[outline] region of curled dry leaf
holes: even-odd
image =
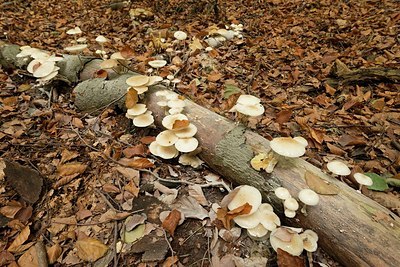
[[[309,171],[306,171],[305,176],[305,178],[306,182],[310,189],[314,191],[319,194],[326,195],[335,195],[339,193],[339,188],[335,185],[321,178],[317,175]]]
[[[47,248],[47,253],[48,263],[50,264],[54,264],[60,256],[62,252],[62,250],[61,246],[57,243],[54,244],[54,245],[49,248]]]
[[[176,130],[179,129],[185,128],[189,126],[190,123],[189,120],[176,120],[173,124],[172,129]]]
[[[189,195],[196,199],[202,206],[207,206],[208,204],[208,202],[204,195],[203,191],[201,186],[197,184],[193,185],[189,185]]]
[[[283,267],[303,267],[304,265],[304,260],[302,257],[298,256],[294,256],[287,252],[279,248],[278,248],[277,252],[277,256],[278,266]]]
[[[154,163],[149,160],[150,159],[144,158],[137,158],[131,159],[123,158],[119,160],[119,164],[120,163],[128,167],[140,169],[146,168],[150,168],[154,167]]]
[[[79,258],[85,261],[92,262],[93,262],[104,256],[108,249],[108,247],[98,240],[93,238],[83,238],[85,239],[78,240],[75,244],[75,246],[77,250],[77,254]]]
[[[18,266],[21,267],[40,267],[39,264],[37,252],[35,246],[32,246],[18,259]]]
[[[162,227],[169,232],[171,236],[174,236],[174,232],[181,219],[181,212],[176,209],[173,209],[165,219],[162,224]]]
[[[71,151],[66,149],[64,149],[61,154],[61,159],[60,163],[62,164],[75,158],[79,156],[79,153],[75,151]]]
[[[246,203],[244,205],[240,206],[237,208],[230,211],[225,207],[226,208],[219,208],[217,211],[217,219],[219,219],[223,224],[226,229],[231,229],[231,223],[232,219],[240,215],[244,215],[249,213],[251,211],[252,207],[250,204]]]
[[[17,236],[11,244],[7,250],[10,252],[17,252],[21,246],[21,245],[25,243],[28,238],[30,234],[30,230],[29,226],[26,226]]]
[[[127,93],[125,101],[126,108],[129,109],[133,108],[136,105],[138,101],[138,93],[135,89],[131,88],[130,88]]]
[[[174,208],[178,209],[179,211],[183,213],[186,218],[194,218],[202,220],[207,217],[209,216],[207,211],[197,202],[197,200],[190,196],[186,197],[182,197],[178,202],[174,204]]]

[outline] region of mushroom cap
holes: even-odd
[[[279,187],[274,190],[275,195],[280,199],[285,200],[291,197],[291,196],[290,192],[285,188],[283,187]]]
[[[160,76],[149,76],[149,80],[147,84],[145,85],[149,86],[153,85],[163,80],[164,79]]]
[[[182,108],[186,106],[186,102],[184,100],[180,99],[172,99],[174,100],[169,100],[167,104],[168,104],[168,107],[173,108]]]
[[[112,59],[121,60],[125,60],[127,59],[123,57],[121,53],[122,52],[116,52],[112,54],[111,54],[110,58]]]
[[[87,38],[85,37],[81,37],[77,39],[76,42],[81,43],[85,43],[87,40]]]
[[[156,136],[156,140],[159,145],[164,146],[171,146],[175,144],[179,139],[172,130],[167,130],[163,131]]]
[[[187,38],[187,34],[185,32],[181,31],[177,31],[174,33],[174,37],[178,40],[185,40]]]
[[[147,110],[147,108],[145,104],[139,103],[135,105],[132,108],[128,109],[127,108],[126,117],[127,117],[131,119],[134,119],[134,117],[145,113]]]
[[[167,102],[165,101],[158,101],[156,104],[159,106],[163,107],[167,107]]]
[[[129,86],[136,87],[142,86],[147,84],[149,81],[149,76],[141,75],[134,75],[126,80],[126,82]]]
[[[356,181],[361,185],[369,186],[373,185],[373,182],[371,178],[364,174],[360,173],[356,173],[353,175]]]
[[[56,68],[55,63],[54,61],[45,61],[36,68],[33,72],[33,76],[37,78],[41,78],[46,76],[53,72],[55,69]]]
[[[186,138],[193,137],[197,132],[197,128],[194,124],[190,123],[187,127],[175,130],[174,131],[175,134],[180,138]]]
[[[318,204],[319,202],[319,197],[317,193],[310,189],[303,189],[299,192],[298,196],[299,200],[303,203],[310,206],[314,206]]]
[[[108,59],[103,61],[98,65],[103,69],[110,69],[119,65],[118,61],[114,59]]]
[[[52,79],[57,76],[58,72],[58,70],[56,70],[47,75],[37,80],[40,80],[42,82],[48,81]]]
[[[223,29],[219,29],[218,31],[217,29],[217,33],[224,37],[225,39],[230,40],[235,37],[234,31],[230,30]]]
[[[163,60],[152,60],[154,61],[149,61],[148,63],[151,67],[155,68],[159,68],[164,67],[167,63],[167,61]]]
[[[179,114],[182,113],[183,109],[184,108],[172,108],[168,110],[168,113],[171,115],[175,114]]]
[[[287,157],[295,158],[304,155],[305,151],[305,148],[303,144],[302,144],[290,137],[279,137],[272,139],[270,142],[270,146],[273,151],[278,154]]]
[[[304,145],[304,147],[308,146],[308,142],[304,137],[299,136],[295,137],[292,139]]]
[[[296,211],[288,209],[285,209],[284,211],[284,215],[288,218],[294,218],[296,215]]]
[[[288,198],[284,201],[284,206],[285,208],[290,210],[295,211],[299,208],[299,205],[296,199],[292,197]]]
[[[272,247],[276,252],[279,248],[285,251],[294,256],[298,256],[302,253],[303,249],[303,241],[299,234],[296,233],[286,228],[282,227],[281,227],[272,231],[270,235],[270,242]]]
[[[314,231],[307,229],[309,230],[306,230],[302,233],[300,235],[301,239],[302,237],[304,249],[307,251],[312,252],[316,251],[318,247],[317,243],[318,239],[318,235]]]
[[[251,205],[253,207],[252,208],[248,215],[252,214],[257,211],[262,201],[262,197],[260,191],[256,188],[248,185],[245,185],[238,187],[238,190],[236,194],[227,206],[229,210],[232,210],[241,206],[247,203]]]
[[[243,114],[249,116],[253,117],[262,115],[263,114],[265,110],[263,106],[261,104],[249,105],[245,105],[238,103],[235,106],[234,110]]]
[[[182,154],[179,158],[179,163],[183,165],[189,165],[194,168],[198,168],[202,163],[204,163],[200,158],[194,155],[188,154]]]
[[[276,229],[276,227],[281,225],[280,218],[272,211],[267,211],[265,212],[260,212],[259,215],[259,219],[261,224],[267,229],[271,231],[275,229]]]
[[[176,140],[175,146],[178,151],[186,153],[194,151],[198,146],[198,141],[196,138],[192,137],[188,138],[180,138],[177,142]]]
[[[236,224],[242,228],[243,228],[247,229],[256,227],[260,222],[259,214],[258,209],[257,211],[249,215],[240,215],[234,218],[233,220]]]
[[[129,87],[135,89],[137,92],[137,94],[142,94],[148,91],[148,87],[146,86],[131,86],[133,87]]]
[[[250,105],[256,105],[260,103],[260,99],[252,95],[248,95],[244,94],[245,95],[240,95],[237,101],[237,103],[247,106]]]
[[[67,31],[66,33],[70,35],[81,34],[82,32],[81,30],[78,26],[74,28]]]
[[[145,113],[135,117],[133,120],[133,125],[137,127],[146,127],[150,125],[154,122],[154,118],[151,113],[150,111],[146,111]]]
[[[100,35],[96,37],[95,41],[101,44],[106,43],[109,41],[107,38],[102,35]]]
[[[163,118],[162,123],[163,126],[168,129],[171,130],[173,129],[173,124],[174,126],[175,121],[180,120],[188,120],[187,116],[186,116],[183,114],[175,114],[171,115],[168,115]]]
[[[259,238],[264,236],[267,235],[268,231],[262,224],[258,224],[256,227],[252,228],[248,228],[247,231],[248,235],[252,237]]]
[[[159,145],[156,141],[154,141],[150,144],[149,148],[150,152],[154,155],[155,155],[164,159],[171,159],[177,156],[178,156],[179,153],[173,145],[171,146],[163,146]]]
[[[351,172],[351,171],[348,166],[344,163],[340,161],[336,160],[329,162],[327,165],[328,170],[332,172],[333,174],[338,175],[346,176],[350,174]]]
[[[66,47],[64,49],[69,52],[80,52],[87,48],[88,45],[86,44],[79,44],[77,45]]]

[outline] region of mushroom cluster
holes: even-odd
[[[80,28],[78,27],[74,27],[76,28],[71,29],[66,32],[68,35],[72,35],[74,37],[74,41],[72,41],[73,44],[74,45],[63,48],[67,51],[71,53],[76,53],[78,54],[88,47],[88,46],[89,45],[85,44],[86,40],[86,38],[82,37],[81,38],[77,38],[77,35],[83,34]]]
[[[56,66],[56,62],[62,60],[62,57],[58,57],[47,52],[39,49],[28,46],[24,46],[20,47],[21,52],[15,57],[25,58],[30,57],[34,59],[29,63],[27,67],[27,71],[31,73],[34,77],[38,78],[38,82],[44,83],[52,79],[57,75],[60,68]]]
[[[151,111],[147,110],[146,105],[141,103],[137,103],[132,107],[128,109],[127,108],[126,117],[133,120],[133,126],[140,127],[146,127],[150,125],[154,122],[154,119]],[[149,86],[153,85],[162,80],[162,77],[156,76],[134,75],[126,80],[126,82],[130,87],[126,90],[132,90],[132,89],[136,91],[138,95],[145,93],[148,89]]]
[[[279,248],[283,250],[294,256],[298,256],[305,250],[309,252],[314,252],[317,248],[318,234],[311,230],[306,230],[301,234],[302,229],[298,229],[286,227],[279,227],[272,231],[270,235],[270,242],[272,247],[276,252]]]
[[[184,99],[183,99],[177,94],[168,90],[157,91],[156,96],[163,98],[157,102],[157,105],[168,108],[168,115],[163,118],[162,125],[167,129],[156,135],[156,140],[151,143],[149,147],[151,153],[165,159],[170,159],[178,156],[180,152],[185,153],[180,155],[179,162],[184,165],[189,165],[196,168],[200,166],[203,162],[196,156],[198,145],[198,141],[194,136],[197,132],[197,127],[189,121],[186,115],[182,114],[182,113],[186,104]]]
[[[224,28],[218,29],[220,28],[214,28],[209,31],[208,34],[209,37],[205,40],[209,46],[210,47],[214,48],[219,46],[223,43],[234,38],[234,37],[243,38],[242,33],[243,29],[243,25],[241,24],[235,25],[237,24],[231,24],[231,26],[230,27],[226,26],[224,30]]]
[[[292,197],[290,193],[286,188],[282,187],[279,187],[275,189],[274,192],[277,197],[283,201],[284,209],[284,215],[289,218],[293,218],[297,215],[296,214],[297,209],[298,211],[299,205],[296,199]]]
[[[237,112],[244,115],[251,117],[261,116],[264,112],[264,108],[260,103],[260,99],[254,96],[250,95],[240,95],[235,105],[231,108],[230,112]]]

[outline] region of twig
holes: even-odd
[[[121,211],[115,208],[112,204],[107,198],[100,190],[96,189],[94,189],[96,193],[98,193],[101,197],[112,210],[116,211],[121,212]]]
[[[200,230],[204,228],[204,226],[202,226],[197,229],[190,235],[181,242],[179,243],[181,246],[188,240],[193,236]]]
[[[164,234],[164,237],[166,241],[171,252],[171,256],[173,257],[175,252],[174,251],[168,239],[165,229],[162,229]]]
[[[261,61],[258,61],[258,62],[250,79],[246,88],[248,94],[250,94],[250,89],[253,81],[259,70],[261,65]]]
[[[118,225],[117,221],[114,221],[114,231],[113,248],[113,255],[114,263],[114,267],[118,267],[117,249],[116,245],[118,236]]]

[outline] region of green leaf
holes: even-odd
[[[225,84],[225,87],[223,96],[226,100],[227,99],[232,95],[239,93],[240,93],[241,90],[236,86],[231,84]]]
[[[384,191],[388,189],[389,188],[385,179],[378,175],[379,174],[373,173],[365,173],[365,175],[366,175],[372,179],[373,183],[372,185],[368,187],[368,189],[376,191]]]

